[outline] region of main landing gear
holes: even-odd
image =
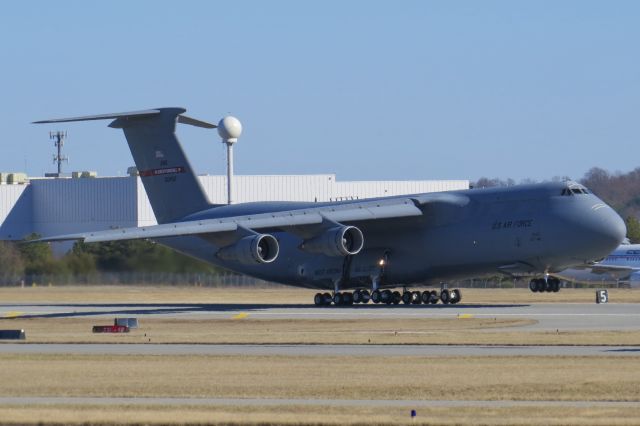
[[[393,291],[388,289],[369,291],[365,289],[358,289],[353,292],[335,292],[333,296],[329,293],[317,293],[314,298],[314,304],[317,306],[327,306],[333,304],[337,306],[344,306],[356,304],[365,304],[371,302],[375,304],[397,305],[401,303],[408,305],[429,304],[437,304],[439,300],[444,304],[457,304],[462,298],[462,294],[460,289],[450,289],[444,288],[439,292],[435,290],[417,291]]]
[[[558,292],[560,289],[560,280],[556,278],[552,277],[548,277],[546,280],[543,278],[532,279],[529,284],[529,289],[533,292]]]

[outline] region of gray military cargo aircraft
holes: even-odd
[[[231,205],[210,204],[175,134],[177,122],[210,129],[217,126],[184,115],[183,108],[159,108],[150,110],[40,121],[35,123],[51,123],[111,119],[110,127],[123,130],[159,225],[47,237],[41,241],[78,240],[93,242],[138,239],[148,239],[222,267],[262,279],[288,285],[320,289],[314,299],[315,305],[346,305],[369,302],[390,304],[407,303],[455,303],[461,300],[460,289],[447,289],[447,280],[497,273],[546,277],[534,279],[536,286],[558,286],[550,274],[573,266],[587,264],[606,255],[621,243],[626,233],[624,222],[611,208],[582,186],[574,182],[553,183],[408,195],[336,202],[256,202]],[[407,291],[407,286],[439,286],[439,291]]]

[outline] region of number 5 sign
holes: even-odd
[[[606,290],[600,290],[596,291],[596,303],[599,304],[603,304],[608,302],[608,291]]]

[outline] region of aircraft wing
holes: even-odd
[[[586,269],[590,269],[591,272],[598,275],[610,273],[616,275],[627,275],[635,271],[637,271],[640,269],[627,266],[607,265],[599,264],[595,264],[586,268]]]
[[[631,276],[640,270],[640,268],[636,268],[631,266],[624,266],[601,264],[577,266],[550,274],[558,278],[570,281],[581,282],[598,282],[611,279],[621,280]]]
[[[401,198],[385,199],[331,205],[322,207],[239,216],[178,222],[142,227],[122,228],[109,230],[62,235],[42,238],[37,240],[41,242],[75,240],[82,240],[86,242],[98,242],[155,238],[233,232],[242,229],[256,230],[265,229],[288,229],[321,224],[325,221],[338,222],[355,222],[369,220],[379,220],[417,216],[422,215],[422,211],[418,206],[428,202],[424,200],[420,201],[408,198]]]

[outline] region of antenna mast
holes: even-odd
[[[57,164],[57,177],[61,177],[62,173],[62,162],[68,162],[68,157],[62,154],[62,148],[64,145],[64,140],[66,139],[67,135],[66,131],[58,131],[56,132],[49,132],[50,140],[53,140],[55,145],[57,149],[57,154],[53,154],[53,162]]]

